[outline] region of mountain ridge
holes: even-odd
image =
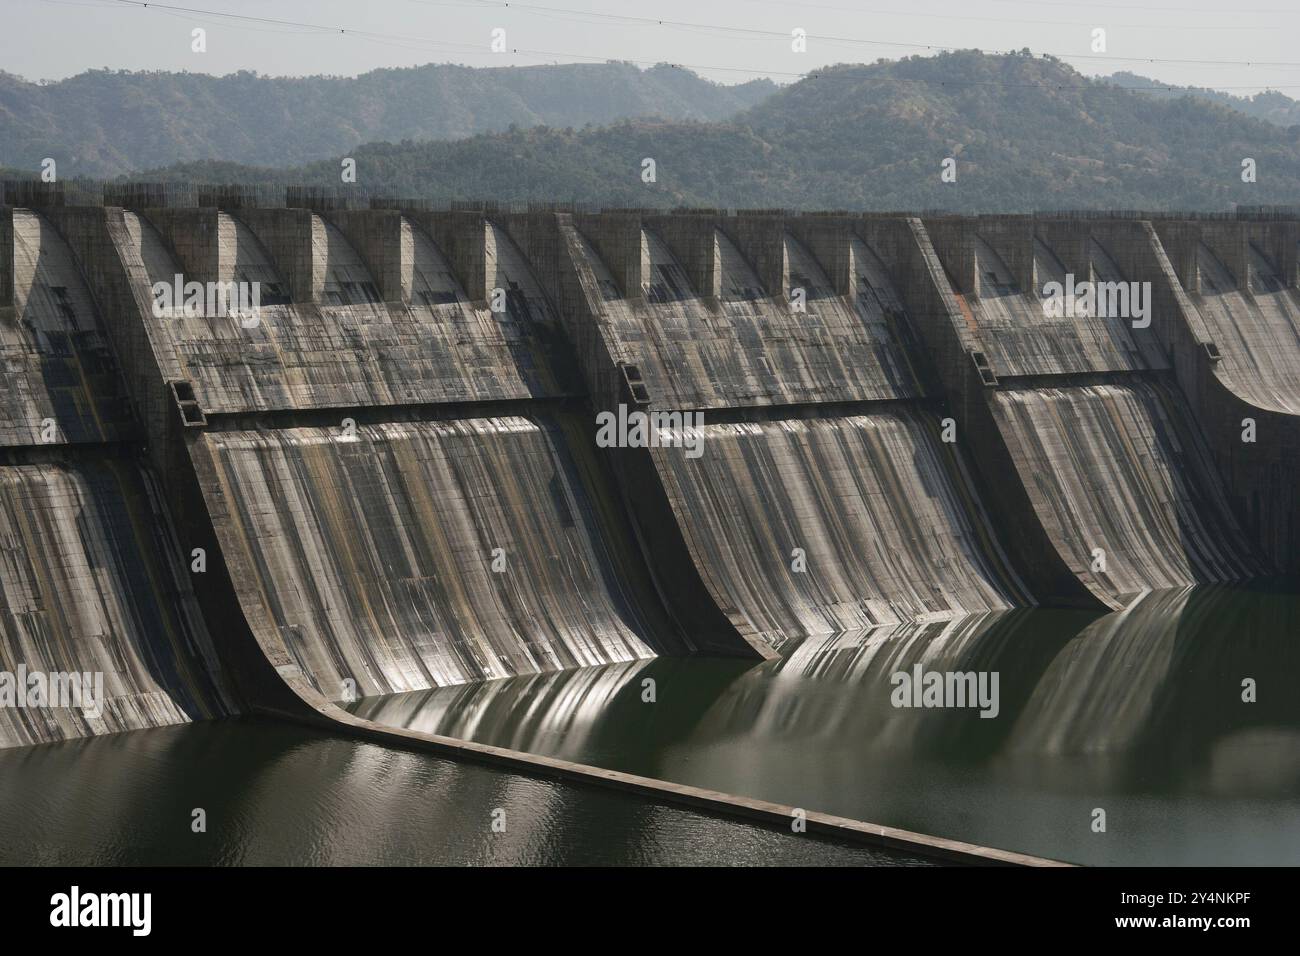
[[[715,83],[668,63],[645,69],[623,62],[533,67],[474,68],[447,64],[370,71],[357,77],[265,77],[248,71],[217,77],[204,74],[97,70],[43,85],[0,72],[0,166],[37,169],[43,157],[53,157],[68,175],[115,176],[180,162],[227,160],[252,165],[294,165],[333,155],[367,142],[452,139],[519,126],[580,126],[636,116],[716,120],[748,108],[777,88],[767,79],[731,86]]]
[[[1300,127],[1285,129],[1193,96],[1162,100],[1083,76],[1059,60],[1022,54],[996,56],[970,51],[871,64],[836,66],[780,90],[723,123],[629,120],[581,130],[538,127],[475,136],[454,142],[374,143],[350,152],[357,162],[360,187],[372,193],[429,199],[574,200],[610,205],[671,207],[677,205],[811,209],[939,209],[1012,212],[1038,208],[1126,208],[1223,210],[1238,204],[1294,203],[1300,195]],[[339,186],[339,157],[287,169],[255,169],[228,163],[185,164],[148,171],[140,177],[169,181],[223,181]],[[655,159],[656,181],[649,185],[640,179],[645,158]],[[1258,182],[1242,182],[1242,162],[1254,160]],[[941,181],[944,160],[955,161],[956,182]]]

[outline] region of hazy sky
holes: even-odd
[[[537,0],[506,5],[505,0],[185,0],[143,7],[118,0],[0,0],[0,69],[31,79],[58,79],[90,68],[183,70],[220,74],[246,69],[274,75],[355,74],[376,68],[444,62],[497,66],[612,59],[679,63],[719,81],[735,82],[765,74],[781,82],[831,62],[865,62],[925,52],[924,46],[1002,50],[1023,48],[1058,55],[1089,75],[1131,70],[1174,84],[1202,85],[1246,93],[1272,87],[1300,99],[1299,0],[1187,0],[1074,2],[1067,0],[813,0]],[[246,22],[178,9],[213,11],[318,24],[331,30]],[[504,28],[510,53],[491,53],[491,30]],[[807,52],[792,52],[790,32],[797,27],[808,31]],[[191,51],[191,30],[207,29],[207,52]],[[1093,29],[1106,30],[1106,55],[1092,53]],[[678,23],[633,22],[611,19],[610,14]],[[366,30],[381,37],[337,32]]]

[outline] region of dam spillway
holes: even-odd
[[[768,658],[791,642],[887,625],[927,627],[965,616],[1037,605],[1123,610],[1151,591],[1296,572],[1295,468],[1300,462],[1300,349],[1296,219],[1098,216],[976,217],[427,207],[385,199],[366,209],[292,190],[282,205],[259,203],[238,189],[205,189],[188,205],[153,189],[109,191],[102,206],[65,206],[58,192],[9,185],[0,208],[0,332],[7,367],[0,432],[2,669],[105,672],[109,705],[98,722],[30,709],[0,724],[0,747],[246,712],[326,712],[333,701],[691,652]],[[1147,284],[1149,317],[1048,314],[1042,288],[1066,278]],[[700,415],[697,458],[680,446],[600,447],[597,416],[622,410]],[[157,289],[181,285],[258,287],[256,312],[160,305]]]
[[[1236,523],[1213,476],[1207,452],[1188,423],[1180,397],[1158,384],[1138,382],[1130,384],[1099,384],[1060,388],[1006,388],[995,395],[994,414],[1000,429],[1015,441],[1034,480],[1026,485],[1036,514],[1077,577],[1099,598],[1118,609],[1145,592],[1211,582],[1243,580],[1265,572]]]
[[[8,674],[102,674],[101,698],[88,707],[18,705],[28,687],[12,687],[0,715],[0,748],[138,729],[234,713],[233,691],[198,607],[157,475],[133,446],[143,435],[131,413],[102,318],[73,253],[52,223],[36,211],[4,209],[0,237],[8,267],[0,284],[9,295],[0,307],[0,350],[4,360],[0,484],[0,589],[3,605],[0,669]]]
[[[363,426],[349,445],[323,427],[214,433],[204,442],[219,475],[221,497],[232,506],[217,530],[233,554],[257,568],[259,608],[300,667],[327,697],[342,699],[346,685],[365,696],[646,657],[647,622],[613,570],[618,565],[558,423],[517,417]]]

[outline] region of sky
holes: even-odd
[[[449,62],[481,67],[612,60],[677,63],[719,82],[734,83],[765,75],[783,83],[830,63],[874,61],[955,47],[1051,53],[1091,76],[1128,70],[1175,85],[1207,86],[1246,95],[1271,87],[1300,99],[1300,57],[1293,39],[1300,31],[1300,0],[1157,0],[1082,2],[1071,0],[607,0],[223,0],[177,0],[169,4],[100,0],[0,0],[0,70],[32,80],[56,80],[90,69],[164,70],[219,74],[248,70],[270,75],[355,75],[372,69]],[[791,33],[798,28],[807,32],[806,50],[793,51]],[[206,51],[192,50],[194,29],[206,30]],[[491,51],[494,29],[504,30],[505,52]],[[252,22],[218,14],[291,21],[299,25]],[[1105,30],[1105,51],[1093,50],[1097,29]]]

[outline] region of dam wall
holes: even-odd
[[[0,325],[0,350],[4,357],[4,375],[0,383],[0,447],[21,447],[110,443],[138,437],[119,376],[87,286],[81,278],[71,250],[51,220],[36,210],[8,207],[0,215],[0,250],[10,258],[5,284],[8,289]]]
[[[1248,577],[1267,572],[1269,565],[1242,527],[1186,395],[1179,388],[1163,332],[1171,322],[1166,303],[1152,292],[1145,296],[1129,286],[1152,274],[1153,233],[1138,222],[1094,223],[1087,218],[988,217],[975,219],[941,218],[924,223],[944,270],[956,309],[949,318],[974,340],[982,394],[992,421],[977,413],[973,453],[989,476],[1017,477],[1031,508],[1021,523],[1036,522],[1058,559],[1093,600],[1120,609],[1145,591]],[[1063,298],[1084,287],[1123,289],[1124,299],[1075,303]],[[1002,492],[1003,512],[1020,494]],[[952,385],[967,388],[969,376]]]
[[[708,584],[707,570],[695,562],[689,542],[675,515],[672,488],[662,481],[651,448],[614,445],[597,450],[614,474],[617,497],[631,520],[632,537],[644,558],[664,607],[685,636],[686,646],[708,653],[772,655],[770,645],[738,627],[739,619],[724,612]],[[617,282],[607,272],[599,277],[579,265],[589,261],[590,250],[568,214],[529,212],[495,217],[532,264],[560,316],[575,371],[588,389],[586,432],[595,447],[597,412],[616,414],[618,408],[645,408],[641,395],[632,392],[635,372],[611,350],[603,317],[591,311],[591,302],[618,299],[627,287],[617,283],[630,281],[628,271]],[[634,250],[639,277],[640,231],[637,218],[617,216],[601,234],[608,250],[618,259],[618,249]]]
[[[652,656],[641,636],[650,630],[612,550],[558,422],[510,417],[362,426],[354,442],[341,447],[331,430],[320,428],[215,432],[204,437],[204,449],[216,471],[226,512],[215,517],[220,537],[230,542],[227,560],[259,566],[260,579],[273,585],[255,611],[272,622],[294,661],[328,697],[343,698],[348,679],[361,697]]]
[[[724,216],[702,211],[690,214],[575,215],[561,226],[586,303],[574,316],[584,369],[597,409],[613,414],[620,408],[703,417],[693,430],[677,422],[677,447],[656,446],[620,478],[661,486],[691,562],[716,603],[753,646],[775,648],[809,635],[1008,607],[1033,600],[1009,559],[974,488],[966,461],[941,440],[940,397],[926,391],[933,376],[887,263],[850,224],[761,214]],[[698,440],[697,454],[683,446],[687,437]]]
[[[1026,483],[1004,479],[1017,471],[1014,449],[1003,438],[993,416],[986,392],[998,383],[977,331],[974,315],[936,249],[924,224],[916,217],[894,220],[881,217],[866,220],[858,226],[878,248],[890,250],[900,278],[899,291],[908,314],[913,317],[920,345],[917,352],[928,356],[937,394],[944,396],[944,409],[956,428],[954,445],[969,459],[975,488],[1003,539],[1013,543],[1014,564],[1034,602],[1060,606],[1095,606],[1095,600],[1069,566],[1034,509]]]
[[[201,188],[196,206],[148,188],[110,191],[105,206],[63,206],[57,191],[21,188],[0,211],[0,344],[8,371],[0,398],[0,572],[5,624],[1,669],[102,671],[109,689],[102,714],[13,709],[0,714],[0,745],[17,745],[252,710],[340,719],[331,702],[669,654],[768,656],[793,643],[1040,604],[1125,609],[1147,593],[1294,569],[1297,327],[1295,221],[1081,216],[985,217],[463,207],[375,200],[370,209],[298,189],[277,200],[236,188]],[[1045,309],[1046,284],[1149,282],[1146,318]],[[611,427],[637,411],[653,417],[641,443]],[[1256,419],[1257,442],[1241,441],[1245,417]]]
[[[0,749],[217,717],[235,711],[240,704],[197,602],[155,469],[138,450],[144,434],[134,415],[106,321],[70,243],[57,226],[62,209],[0,205],[0,349],[5,371],[0,389],[0,742]],[[106,211],[98,208],[85,215],[102,226]]]
[[[1300,237],[1295,220],[1264,219],[1241,221],[1198,220],[1154,224],[1160,241],[1161,268],[1155,273],[1166,285],[1169,348],[1174,355],[1179,382],[1200,421],[1227,492],[1252,537],[1278,567],[1293,575],[1300,567],[1300,491],[1294,477],[1300,465],[1300,292],[1297,288],[1297,253]]]
[[[119,210],[129,228],[118,258],[138,264],[123,280],[150,306],[137,311],[173,402],[172,415],[155,426],[167,454],[171,508],[212,564],[200,588],[207,605],[280,672],[328,701],[687,651],[685,634],[665,611],[608,483],[608,466],[593,455],[581,397],[554,308],[516,246],[500,226],[480,216],[451,214],[445,219],[376,209],[373,219],[332,205],[248,209],[237,194],[217,192],[210,198],[229,207],[144,207]],[[174,298],[160,309],[150,297],[171,283],[257,284],[264,296],[255,309],[213,310]],[[458,279],[467,261],[486,286],[471,292]],[[432,239],[436,233],[457,252],[445,256]],[[216,238],[187,244],[191,234]]]
[[[238,345],[243,325],[225,324],[234,345],[214,355],[202,324],[171,323],[168,343],[186,368],[205,423],[185,436],[188,454],[244,619],[282,674],[296,674],[329,701],[650,656],[657,650],[683,650],[686,638],[660,605],[640,553],[629,544],[623,511],[611,504],[603,465],[591,452],[589,433],[578,427],[581,385],[566,376],[558,316],[519,248],[496,223],[476,215],[425,216],[378,210],[373,221],[345,208],[234,209],[216,212],[227,236],[251,249],[225,258],[252,264],[290,291],[290,301],[264,308],[264,321],[246,339],[269,339],[263,354]],[[443,256],[434,234],[455,251]]]

